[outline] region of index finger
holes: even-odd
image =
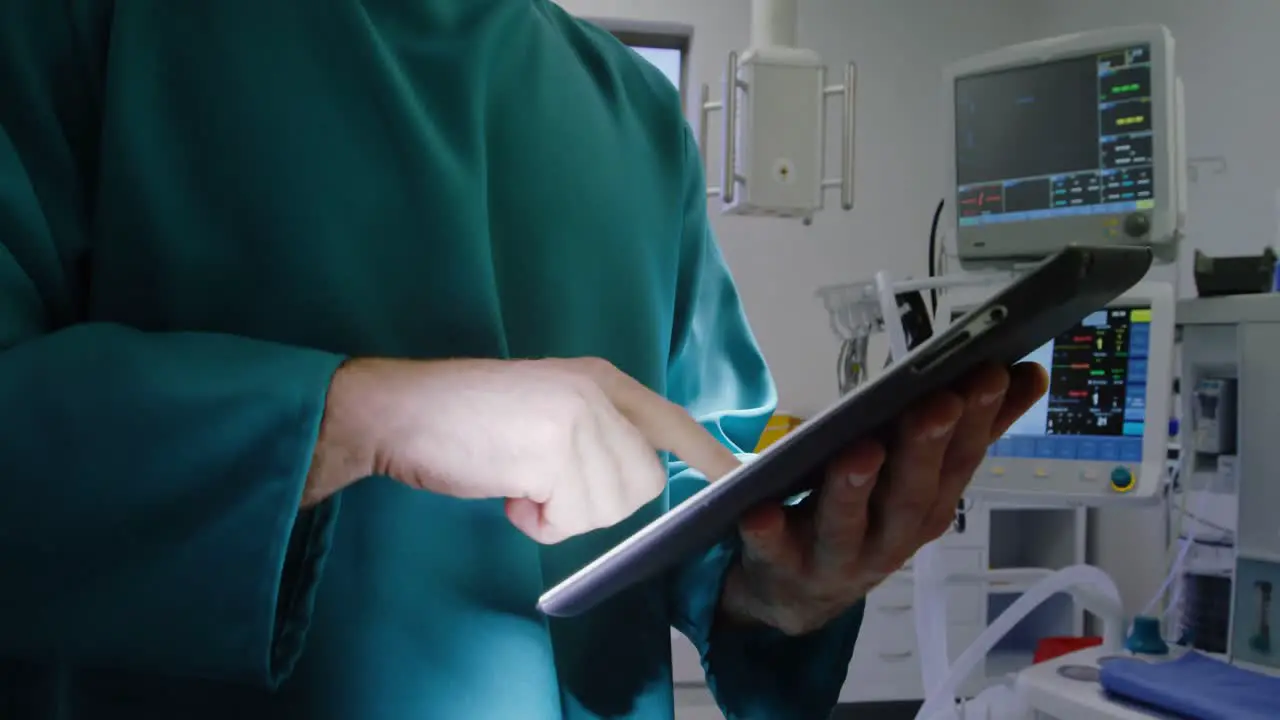
[[[625,373],[610,365],[608,371],[596,373],[597,383],[615,407],[641,434],[655,449],[668,451],[693,468],[703,473],[709,481],[718,480],[741,464],[735,454],[715,438],[682,407],[659,395]]]
[[[1044,367],[1034,362],[1021,362],[1009,369],[1010,376],[1008,389],[1002,405],[992,425],[991,443],[998,440],[1015,422],[1044,396],[1048,389],[1049,383],[1048,375]]]

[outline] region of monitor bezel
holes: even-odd
[[[1145,503],[1158,501],[1167,463],[1168,441],[1168,418],[1172,417],[1173,349],[1175,330],[1175,294],[1171,283],[1143,282],[1105,306],[1109,308],[1151,308],[1151,316],[1145,401],[1147,417],[1142,442],[1142,459],[1136,466],[1134,486],[1126,492],[1118,492],[1110,488],[1105,476],[1095,483],[1047,485],[1035,475],[1041,468],[1055,478],[1085,468],[1106,474],[1117,462],[1029,458],[985,458],[975,475],[966,494],[971,497],[1004,503],[1061,504],[1093,507],[1127,503]],[[966,298],[966,302],[940,306],[938,316],[950,322],[956,312],[962,312],[982,304]],[[1005,471],[998,476],[992,472],[996,465]]]
[[[1087,56],[1139,45],[1150,46],[1152,70],[1152,99],[1157,108],[1152,123],[1154,168],[1154,208],[1146,212],[1151,226],[1144,242],[1158,246],[1176,241],[1181,224],[1181,178],[1176,121],[1178,112],[1176,75],[1173,60],[1173,37],[1165,26],[1152,25],[1101,29],[1006,47],[952,64],[944,69],[944,154],[946,170],[947,226],[955,240],[962,265],[995,265],[1034,261],[1072,243],[1107,242],[1135,244],[1123,232],[1122,222],[1130,213],[1044,218],[1015,222],[961,226],[956,206],[959,185],[957,181],[955,87],[959,79]]]

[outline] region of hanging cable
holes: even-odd
[[[945,203],[945,198],[938,202],[932,218],[928,246],[928,278],[938,277],[938,230]],[[930,289],[930,310],[936,323],[939,297],[938,289]]]

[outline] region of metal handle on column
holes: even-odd
[[[699,122],[697,139],[702,164],[705,172],[708,157],[707,146],[707,142],[710,107],[710,87],[705,83],[701,85],[700,91]]]
[[[738,74],[738,52],[730,52],[724,86],[724,148],[721,178],[721,197],[725,204],[733,204],[736,191],[736,142]]]
[[[847,211],[854,207],[854,194],[856,107],[856,95],[857,69],[855,64],[851,62],[846,66],[844,82],[844,107],[843,111],[841,197],[842,208]]]

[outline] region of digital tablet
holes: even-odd
[[[549,616],[574,616],[587,611],[629,587],[652,578],[728,537],[744,514],[763,503],[781,501],[817,487],[826,463],[859,439],[871,437],[888,438],[896,418],[927,395],[954,386],[979,366],[993,362],[1012,365],[1070,328],[1081,319],[1103,307],[1143,279],[1153,260],[1148,247],[1074,247],[1065,248],[890,366],[882,375],[852,392],[775,443],[753,460],[708,486],[542,595],[538,608]]]

